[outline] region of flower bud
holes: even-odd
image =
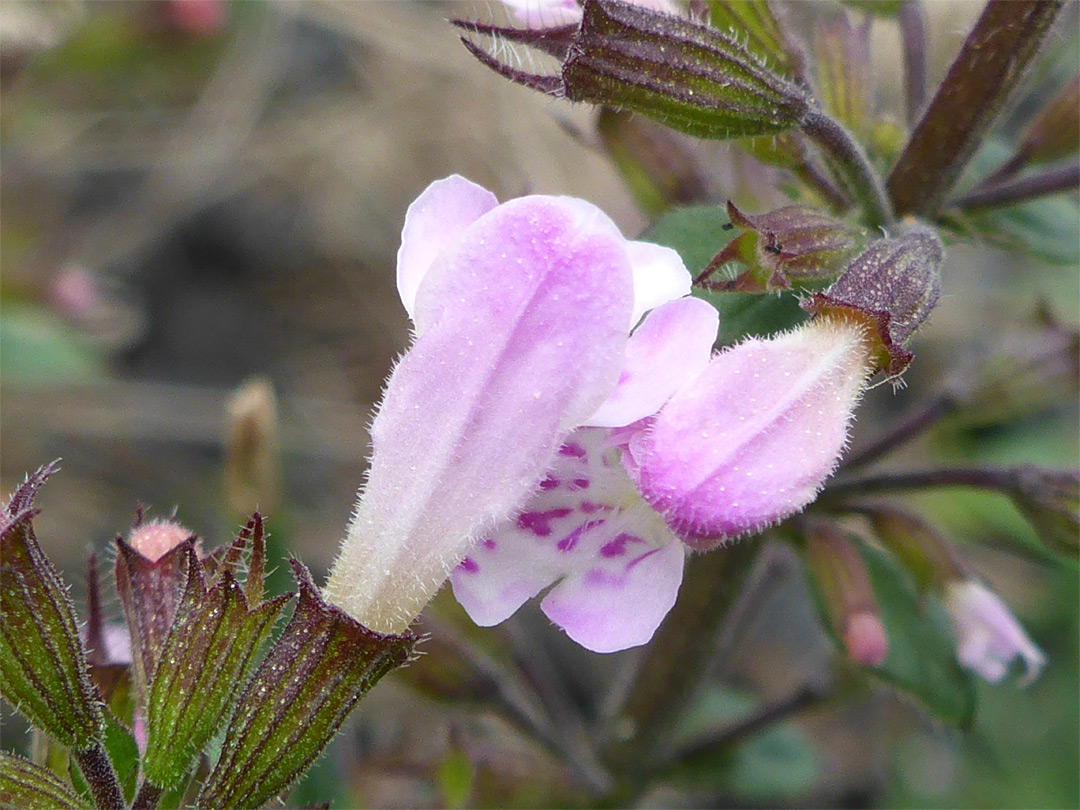
[[[885,546],[896,555],[913,575],[921,588],[941,588],[945,582],[963,577],[963,572],[951,544],[933,527],[914,515],[897,509],[875,508],[866,511],[875,533]]]
[[[1026,634],[1017,620],[1000,598],[977,580],[954,580],[945,588],[945,605],[957,639],[957,657],[962,666],[972,670],[988,681],[996,683],[1007,674],[1009,663],[1018,656],[1025,662],[1026,673],[1020,685],[1030,684],[1039,674],[1046,661],[1045,656]]]
[[[624,108],[651,117],[670,127],[700,137],[722,139],[776,133],[798,126],[812,107],[808,91],[772,71],[761,57],[742,44],[735,32],[723,32],[695,22],[615,0],[585,0],[581,27],[564,26],[543,31],[510,29],[474,23],[457,23],[475,32],[532,46],[563,60],[560,76],[533,75],[502,63],[471,42],[462,40],[468,49],[487,66],[515,82],[567,99]]]
[[[1029,124],[1020,137],[1015,157],[1009,162],[1014,167],[1029,162],[1046,162],[1068,157],[1076,154],[1080,143],[1080,72],[1065,83]]]
[[[756,292],[771,291],[833,277],[856,255],[866,242],[862,231],[807,206],[788,206],[758,215],[746,215],[729,200],[727,210],[731,223],[748,230],[730,242],[713,258],[696,281],[710,289],[721,291]],[[734,278],[708,282],[709,276],[732,262],[743,264],[748,270]]]
[[[870,82],[873,74],[870,68],[869,36],[872,19],[868,15],[860,25],[853,25],[845,13],[842,11],[832,18],[819,17],[814,31],[813,44],[815,74],[823,108],[848,127],[857,138],[864,141],[874,123],[871,113]]]
[[[815,521],[810,525],[806,535],[806,549],[809,568],[824,598],[826,611],[836,633],[842,640],[852,661],[860,666],[877,667],[884,663],[888,653],[888,640],[867,570],[857,549],[834,524]]]
[[[927,229],[915,228],[898,238],[881,239],[874,242],[848,266],[833,285],[823,293],[816,293],[802,306],[815,314],[830,313],[855,320],[871,327],[870,335],[876,344],[873,353],[878,368],[893,376],[900,374],[910,363],[913,356],[903,345],[936,306],[940,292],[940,266],[943,259],[943,248],[937,236]]]
[[[237,513],[246,514],[256,507],[265,511],[273,510],[280,500],[281,480],[277,402],[273,385],[268,378],[259,376],[245,381],[230,397],[226,407],[227,421],[225,476],[226,491],[230,505]]]
[[[1007,491],[1017,508],[1031,524],[1042,541],[1059,552],[1075,559],[1080,548],[1080,474],[1074,471],[1041,469],[1033,466],[1020,468],[1017,472],[1017,483]]]

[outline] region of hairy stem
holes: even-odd
[[[1016,178],[982,184],[974,190],[951,201],[949,205],[967,210],[1012,204],[1048,195],[1075,190],[1080,186],[1080,159],[1072,159],[1050,167],[1042,171]]]
[[[872,225],[886,225],[894,220],[892,208],[881,182],[864,151],[841,124],[820,110],[815,110],[808,114],[802,125],[802,130],[826,155],[845,181],[856,201],[861,205],[868,223]]]
[[[899,11],[899,21],[902,38],[904,75],[905,107],[908,122],[913,123],[922,109],[925,102],[927,77],[926,38],[926,29],[921,0],[905,0]]]
[[[690,560],[677,602],[652,641],[645,649],[627,698],[615,720],[618,738],[609,752],[609,761],[622,774],[624,796],[612,797],[625,805],[646,782],[651,771],[665,756],[672,742],[672,735],[682,712],[694,696],[703,678],[717,638],[757,558],[761,542],[755,540],[746,540]]]
[[[944,81],[923,115],[887,181],[889,195],[897,214],[934,215],[1014,88],[1023,76],[1064,4],[1064,0],[989,0],[981,16],[949,70]]]
[[[97,810],[122,810],[125,806],[121,789],[114,768],[101,743],[97,743],[84,751],[72,751],[72,755],[89,787]]]

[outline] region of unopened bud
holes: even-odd
[[[280,498],[281,480],[277,402],[272,382],[264,377],[255,377],[242,384],[231,396],[227,405],[227,429],[225,471],[225,483],[230,506],[238,513],[248,514],[256,508],[266,511],[274,510]]]
[[[870,333],[876,344],[873,354],[878,368],[893,376],[900,374],[911,363],[912,355],[903,345],[936,306],[940,293],[940,267],[944,255],[940,240],[928,229],[916,228],[899,237],[875,241],[848,266],[833,285],[823,293],[816,293],[802,306],[815,314],[828,313],[860,322],[871,328]]]
[[[962,577],[963,573],[956,554],[951,545],[935,528],[913,514],[896,509],[875,507],[866,511],[877,537],[904,565],[912,574],[921,588],[941,588],[945,582]]]
[[[811,107],[811,97],[805,89],[771,70],[762,57],[748,49],[734,32],[724,32],[702,24],[616,0],[584,0],[582,25],[553,28],[545,31],[509,29],[475,23],[457,23],[462,27],[497,39],[535,47],[562,60],[560,75],[534,75],[503,63],[466,39],[463,44],[484,64],[513,81],[567,99],[624,108],[654,118],[669,127],[700,137],[722,139],[778,133],[800,125]]]
[[[872,125],[870,84],[871,78],[869,36],[872,17],[866,16],[861,24],[853,25],[846,14],[842,11],[833,17],[822,16],[817,19],[813,39],[814,66],[822,107],[849,128],[858,139],[865,140]]]
[[[1017,153],[1023,156],[1024,162],[1046,162],[1068,157],[1077,153],[1080,143],[1080,72],[1066,82],[1031,122],[1020,137]]]
[[[141,524],[132,529],[129,539],[129,545],[137,552],[151,562],[156,562],[186,540],[196,538],[195,534],[180,524],[170,520],[153,520]]]
[[[838,527],[830,523],[815,521],[810,523],[806,535],[806,549],[809,568],[823,596],[828,617],[836,633],[842,640],[852,661],[858,665],[874,667],[883,664],[888,653],[888,639],[866,567],[858,550]]]
[[[1031,524],[1042,541],[1059,552],[1075,558],[1080,547],[1080,474],[1075,471],[1046,469],[1031,466],[1019,468],[1016,484],[1007,492],[1017,508]]]
[[[846,264],[858,254],[866,240],[862,231],[807,206],[788,206],[758,215],[745,214],[729,201],[727,209],[731,224],[748,230],[731,241],[711,261],[696,281],[711,289],[722,291],[757,292],[775,290],[835,277]],[[747,270],[734,278],[712,281],[707,277],[733,263],[746,265]]]

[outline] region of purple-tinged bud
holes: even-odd
[[[1015,485],[1006,491],[1017,508],[1031,524],[1042,541],[1060,553],[1075,558],[1080,548],[1080,474],[1073,470],[1054,470],[1030,466],[1017,469]]]
[[[851,415],[870,373],[870,347],[864,328],[850,319],[814,318],[793,331],[764,340],[752,337],[717,354],[694,383],[675,393],[647,428],[631,441],[624,461],[644,498],[693,549],[705,551],[742,534],[756,532],[795,513],[812,501],[833,471],[846,444]]]
[[[871,78],[869,36],[872,18],[867,15],[861,24],[853,25],[846,14],[842,11],[831,18],[823,16],[818,17],[813,34],[813,47],[816,84],[823,109],[841,122],[860,140],[865,142],[874,122],[871,112],[870,82]]]
[[[815,314],[831,314],[852,319],[871,328],[870,336],[876,344],[873,353],[877,367],[892,377],[902,373],[910,363],[913,356],[903,345],[936,306],[940,293],[940,267],[944,255],[940,240],[929,230],[916,228],[899,237],[875,241],[848,266],[833,285],[823,293],[816,293],[802,306]]]
[[[942,588],[944,583],[965,576],[958,557],[952,546],[935,528],[916,516],[898,509],[874,507],[866,510],[876,535],[883,544],[896,555],[914,577],[920,588]]]
[[[731,223],[747,230],[730,242],[714,258],[694,282],[716,291],[761,292],[775,290],[835,277],[861,250],[866,241],[864,232],[808,206],[788,206],[758,215],[746,215],[729,200],[727,210]],[[744,264],[748,269],[736,277],[713,281],[708,277],[732,263]]]
[[[823,597],[827,614],[837,636],[841,638],[851,660],[859,666],[876,667],[884,663],[888,653],[888,639],[868,573],[859,551],[838,527],[831,523],[815,521],[808,526],[806,534],[806,549],[809,568]]]
[[[1021,136],[1018,151],[1030,162],[1043,162],[1068,157],[1077,153],[1080,142],[1080,72],[1067,81],[1031,122]]]
[[[1026,667],[1026,673],[1020,683],[1026,686],[1036,679],[1046,662],[1045,656],[1027,635],[1019,622],[1000,598],[978,581],[969,579],[952,581],[945,588],[945,605],[957,640],[957,656],[961,665],[972,670],[989,682],[997,683],[1007,674],[1010,662],[1018,656],[1022,659]]]
[[[722,32],[708,26],[617,0],[584,0],[582,25],[568,34],[566,25],[545,31],[508,29],[463,22],[455,24],[478,33],[534,47],[564,60],[560,75],[535,75],[504,64],[478,46],[463,38],[464,45],[484,64],[513,81],[567,99],[624,108],[658,120],[667,126],[700,137],[722,139],[776,133],[801,125],[812,105],[808,91],[771,70],[762,58],[742,44],[734,32]]]

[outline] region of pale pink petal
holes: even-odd
[[[794,331],[768,340],[751,338],[715,356],[695,382],[677,392],[660,411],[649,428],[636,434],[628,445],[627,467],[645,498],[692,548],[711,548],[726,539],[757,530],[785,518],[811,502],[835,467],[846,443],[849,420],[870,371],[862,330],[852,324],[816,319]]]
[[[678,253],[670,248],[646,242],[633,241],[626,243],[634,275],[634,305],[630,326],[635,326],[645,312],[668,302],[689,295],[691,288],[692,278]]]
[[[607,541],[592,558],[593,564],[584,570],[578,569],[557,584],[542,602],[540,607],[552,621],[564,629],[572,639],[587,649],[602,653],[619,651],[647,643],[673,606],[682,580],[686,548],[673,536],[665,547],[657,547],[648,539],[624,531]]]
[[[413,317],[415,297],[422,280],[438,254],[459,238],[468,226],[499,204],[491,192],[459,175],[453,175],[430,184],[408,208],[402,232],[401,243],[397,256],[397,285],[400,298],[407,312]]]
[[[616,383],[626,344],[626,326],[632,302],[632,280],[623,237],[606,217],[552,197],[528,197],[506,203],[477,220],[437,258],[419,288],[414,309],[419,336],[393,372],[371,431],[373,451],[368,480],[326,590],[326,597],[372,629],[395,633],[407,626],[476,541],[520,509],[551,466],[566,435],[596,409]]]
[[[1020,623],[998,596],[975,579],[951,582],[945,589],[945,604],[957,639],[957,658],[961,665],[972,670],[989,682],[995,683],[1004,678],[1013,659],[1018,657],[1024,661],[1026,671],[1022,684],[1030,683],[1037,677],[1046,662],[1045,656],[1027,635]]]
[[[719,326],[719,315],[715,308],[701,300],[688,297],[669,302],[652,310],[633,333],[628,343],[625,363],[616,387],[606,401],[588,420],[589,426],[622,427],[655,413],[677,390],[697,377],[708,365]]]
[[[474,548],[450,576],[456,598],[477,624],[488,626],[499,623],[548,586],[556,583],[541,605],[546,614],[585,647],[598,652],[609,652],[646,643],[673,604],[681,580],[684,548],[659,516],[639,499],[618,460],[619,450],[608,443],[606,430],[586,428],[573,432],[537,493],[514,520],[505,523]]]
[[[504,5],[510,9],[518,22],[529,28],[537,29],[571,24],[580,22],[582,18],[582,4],[577,0],[503,0]]]

